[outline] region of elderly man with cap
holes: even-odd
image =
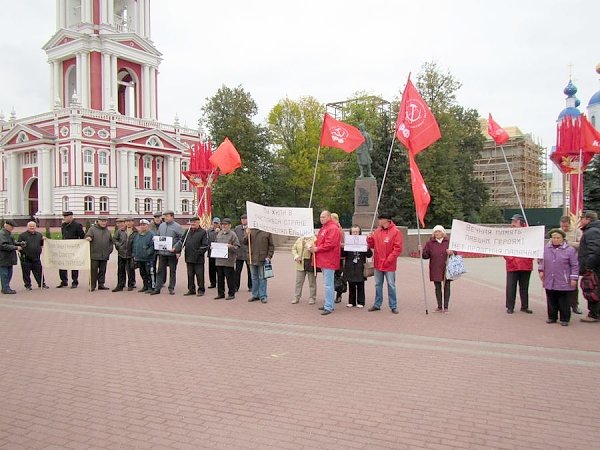
[[[61,231],[62,239],[84,239],[85,233],[82,225],[74,219],[73,212],[69,211],[65,211],[63,214],[63,221],[61,225]],[[57,288],[60,288],[68,286],[68,270],[59,270],[59,276],[61,281]],[[72,283],[71,288],[76,288],[78,285],[79,270],[71,270],[71,277]]]
[[[166,237],[171,239],[172,244],[170,249],[158,250],[159,260],[157,278],[155,289],[151,293],[151,295],[158,295],[166,281],[168,267],[169,271],[169,281],[168,290],[170,295],[174,295],[176,280],[176,272],[177,264],[181,251],[183,231],[182,227],[174,220],[174,211],[170,210],[164,212],[164,217],[165,221],[160,225],[157,233],[156,238]]]
[[[105,286],[106,269],[108,260],[114,248],[114,244],[113,237],[107,227],[107,217],[101,216],[97,218],[96,223],[90,227],[84,238],[90,242],[91,274],[91,281],[90,290],[95,291],[97,285],[99,290],[108,290],[109,288]]]
[[[138,292],[151,292],[155,287],[155,274],[154,269],[155,253],[153,239],[155,235],[149,228],[150,222],[145,219],[141,219],[139,223],[139,231],[135,235],[133,241],[132,255],[135,262],[138,266],[143,283],[143,287]]]
[[[521,302],[521,311],[530,314],[533,312],[529,307],[529,302],[528,291],[531,273],[533,269],[533,259],[520,257],[508,256],[504,256],[506,265],[506,308],[508,314],[513,314],[515,306],[517,290],[517,283],[519,287],[519,294]],[[521,214],[516,214],[511,217],[511,228],[518,228],[527,226],[525,219]]]
[[[188,291],[183,295],[188,296],[194,295],[201,296],[205,295],[205,281],[204,276],[205,254],[209,247],[209,243],[207,233],[200,225],[200,218],[196,216],[190,219],[190,228],[184,234],[183,240],[188,282]]]
[[[115,242],[115,247],[118,252],[118,262],[117,285],[111,292],[118,292],[123,291],[126,283],[128,291],[135,290],[135,269],[133,257],[133,241],[138,232],[134,225],[134,219],[128,216],[124,221],[124,226],[120,229],[116,231]]]
[[[383,283],[385,278],[387,283],[388,297],[388,302],[392,313],[398,314],[395,275],[397,263],[397,259],[402,252],[403,246],[403,238],[401,232],[392,220],[392,215],[388,213],[381,213],[378,217],[378,226],[376,230],[367,236],[367,241],[368,247],[373,249],[374,259],[375,299],[373,306],[367,310],[371,312],[380,310],[383,300]]]
[[[243,242],[246,235],[246,230],[248,227],[248,222],[247,215],[243,214],[240,218],[241,223],[234,228],[234,231],[240,242],[240,249],[238,249],[235,270],[236,291],[239,291],[241,284],[241,275],[244,265],[246,265],[248,291],[252,291],[252,279],[250,267],[248,261],[248,245]]]
[[[17,264],[17,251],[22,251],[22,246],[18,245],[17,244],[12,236],[12,232],[17,223],[10,219],[5,221],[3,227],[0,231],[0,272],[1,292],[4,294],[16,294],[15,290],[11,289],[10,284],[13,272],[13,266]]]
[[[163,221],[163,216],[162,212],[155,212],[153,215],[153,219],[151,223],[149,225],[149,231],[151,231],[155,234],[159,233],[158,232],[158,228]]]
[[[209,280],[209,284],[208,288],[215,288],[217,283],[217,271],[215,262],[215,258],[211,257],[210,250],[209,248],[209,261],[208,270]],[[217,235],[221,230],[221,221],[219,217],[214,217],[212,221],[212,225],[207,231],[209,243],[216,242]]]
[[[226,244],[228,248],[228,256],[225,258],[215,258],[215,263],[217,271],[217,285],[218,295],[214,298],[215,300],[224,298],[227,300],[233,300],[235,297],[235,277],[234,270],[236,258],[236,254],[240,246],[239,240],[236,235],[231,229],[231,220],[225,217],[221,222],[222,227],[221,231],[217,234],[216,243]],[[225,298],[225,279],[227,282],[227,295]]]
[[[35,221],[30,221],[27,225],[27,230],[19,235],[18,241],[25,243],[23,250],[20,252],[21,256],[21,266],[23,279],[26,290],[32,290],[31,274],[32,272],[39,288],[49,288],[46,284],[43,275],[42,263],[40,258],[45,238],[41,233],[37,231],[37,225]]]

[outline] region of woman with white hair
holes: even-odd
[[[433,233],[431,238],[426,244],[422,252],[422,259],[429,259],[429,269],[430,281],[434,282],[437,305],[436,312],[448,312],[448,307],[450,296],[450,280],[445,279],[446,267],[448,256],[454,254],[449,248],[449,242],[444,227],[440,225],[436,225],[433,229]],[[442,281],[443,283],[443,296],[442,293]]]

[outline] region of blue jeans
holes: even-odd
[[[250,264],[250,269],[252,289],[252,297],[257,298],[262,300],[267,298],[267,280],[264,276],[264,269],[263,265],[254,265]]]
[[[13,266],[2,266],[4,267],[0,267],[0,278],[1,288],[2,292],[10,290],[10,282],[12,278],[13,272]]]
[[[322,270],[324,282],[324,310],[329,311],[333,311],[334,309],[335,292],[334,285],[334,279],[335,269],[327,269],[323,268]]]
[[[388,295],[389,305],[390,309],[397,309],[397,301],[395,279],[395,272],[385,272],[374,269],[375,287],[375,297],[374,308],[381,308],[383,300],[383,282],[385,277],[387,283],[388,291]]]

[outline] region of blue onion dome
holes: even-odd
[[[580,106],[581,104],[581,102],[576,96],[575,101],[575,106],[576,108]]]
[[[577,118],[581,115],[580,111],[575,107],[568,107],[564,109],[563,109],[559,115],[558,117],[558,121],[561,121],[564,117],[568,117]]]
[[[572,82],[570,79],[568,85],[564,88],[563,93],[568,96],[570,97],[574,96],[577,92],[577,88],[576,87]]]
[[[589,107],[590,106],[600,104],[600,91],[598,91],[592,96],[587,106]]]

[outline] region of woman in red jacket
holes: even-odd
[[[448,256],[453,254],[452,250],[449,250],[449,242],[444,227],[440,225],[436,225],[433,229],[433,233],[431,238],[426,244],[422,252],[422,259],[429,259],[429,267],[430,281],[434,282],[437,305],[436,311],[441,312],[448,312],[448,308],[450,295],[450,280],[445,279],[446,269],[446,265]],[[442,282],[444,283],[443,288],[443,307],[442,304]]]
[[[530,314],[533,312],[529,309],[528,300],[528,290],[531,273],[533,269],[533,258],[526,258],[509,256],[505,256],[507,277],[506,278],[506,306],[508,314],[513,314],[516,300],[517,284],[519,285],[519,293],[521,301],[521,311]],[[511,219],[511,227],[525,227],[526,223],[524,217],[519,214],[515,214]]]

